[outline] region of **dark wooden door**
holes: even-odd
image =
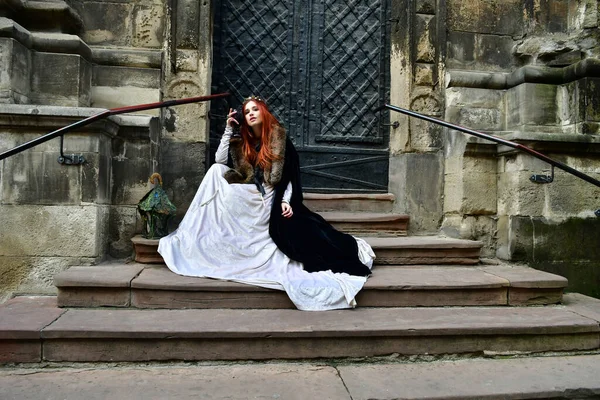
[[[286,128],[300,155],[302,168],[302,183],[306,191],[321,192],[387,192],[388,174],[388,142],[387,114],[374,114],[371,110],[389,100],[389,67],[388,0],[257,1],[215,0],[212,93],[230,90],[234,95],[229,101],[213,102],[211,106],[211,163],[223,130],[226,112],[230,106],[237,107],[244,98],[252,94],[265,98],[271,110]]]

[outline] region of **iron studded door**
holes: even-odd
[[[245,96],[252,94],[264,97],[277,118],[283,123],[301,158],[303,186],[306,191],[321,192],[386,192],[388,179],[388,130],[384,123],[386,119],[372,113],[373,108],[389,100],[389,51],[387,27],[388,13],[387,0],[327,0],[308,2],[300,1],[272,0],[250,3],[233,0],[215,0],[215,31],[213,57],[213,93],[228,90],[234,94],[231,104],[215,101],[211,106],[211,161],[224,128],[224,117],[229,106],[238,106]]]

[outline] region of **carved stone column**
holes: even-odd
[[[406,108],[431,116],[440,117],[443,109],[443,102],[440,93],[440,81],[443,77],[442,62],[445,41],[444,30],[440,23],[444,21],[445,6],[443,1],[429,0],[393,0],[392,5],[391,33],[392,37],[391,72],[391,103]],[[399,122],[399,127],[390,132],[390,191],[396,195],[395,211],[409,214],[411,218],[410,230],[414,233],[436,232],[439,228],[442,216],[443,164],[443,139],[440,127],[398,114],[391,114],[390,120]]]

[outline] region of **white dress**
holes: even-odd
[[[225,164],[217,163],[209,168],[187,212],[177,230],[160,240],[158,250],[170,270],[180,275],[221,279],[285,291],[298,309],[314,311],[356,307],[355,297],[368,278],[327,271],[309,273],[303,270],[302,264],[292,260],[280,251],[269,235],[269,222],[271,206],[274,195],[273,187],[266,185],[264,199],[254,184],[230,184],[222,177],[229,168]],[[363,240],[357,238],[360,260],[371,269],[375,256],[370,246]],[[226,130],[217,153],[217,161],[223,161],[223,150],[225,150],[225,163],[230,133]]]

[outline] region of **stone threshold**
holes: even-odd
[[[155,266],[133,263],[93,266],[73,267],[55,277],[55,284],[58,289],[58,306],[63,307],[124,307],[166,309],[248,308],[263,309],[295,308],[285,292],[228,281],[180,276],[168,270],[166,266]],[[356,298],[359,307],[425,307],[448,306],[514,306],[555,304],[561,301],[563,290],[567,285],[567,280],[559,276],[525,267],[494,265],[478,267],[421,265],[423,266],[375,266],[372,275]]]
[[[524,307],[388,308],[363,308],[322,312],[306,312],[294,310],[245,310],[223,309],[197,310],[59,309],[53,297],[29,297],[15,298],[0,306],[0,362],[83,362],[195,360],[245,360],[368,357],[391,355],[480,354],[487,352],[544,352],[598,350],[600,346],[600,319],[597,311],[600,300],[580,296],[571,300],[571,306]]]

